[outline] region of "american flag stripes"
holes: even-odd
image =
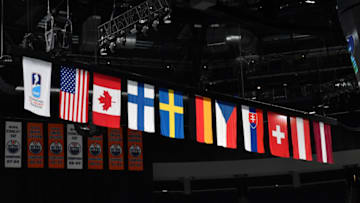
[[[61,77],[60,82],[60,118],[66,120],[75,122],[84,123],[88,122],[88,103],[89,81],[89,75],[88,71],[80,69],[67,67],[61,67],[60,76]]]

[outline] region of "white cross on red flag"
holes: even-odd
[[[272,112],[268,112],[268,117],[269,137],[269,141],[271,154],[275,156],[289,158],[289,149],[287,123],[287,117],[283,115]]]

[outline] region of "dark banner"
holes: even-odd
[[[28,158],[28,168],[43,168],[44,166],[44,153],[43,146],[44,148],[43,133],[43,124],[41,123],[27,123],[27,138]]]
[[[99,170],[103,169],[103,137],[101,134],[100,136],[96,136],[88,137],[88,169],[95,169]]]
[[[124,170],[124,162],[123,143],[123,128],[117,129],[108,128],[108,155],[109,169],[112,170]]]
[[[142,171],[143,169],[143,148],[142,137],[142,133],[143,132],[139,131],[128,130],[128,170],[133,171]]]
[[[63,169],[64,167],[64,128],[63,124],[48,124],[48,164],[49,168],[58,168]]]

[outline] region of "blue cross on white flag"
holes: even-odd
[[[128,80],[127,90],[128,92],[128,129],[143,131],[152,133],[155,132],[154,121],[154,86],[130,80]]]

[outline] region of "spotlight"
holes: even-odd
[[[147,19],[142,19],[138,21],[140,22],[138,23],[143,24],[147,22]]]
[[[102,56],[106,56],[107,54],[106,48],[104,47],[103,46],[100,50],[100,55]]]
[[[116,42],[117,45],[121,45],[125,46],[126,42],[126,38],[123,36],[119,37],[117,37]]]
[[[160,22],[158,21],[160,20],[155,19],[152,24],[153,29],[157,31],[158,29],[157,28]]]
[[[115,49],[116,45],[115,42],[111,42],[109,45],[109,50],[110,48],[111,53],[115,53]]]
[[[134,27],[130,30],[130,33],[135,34],[137,33],[137,28],[135,23]]]
[[[144,25],[142,28],[141,32],[145,35],[146,35],[149,28],[147,25]]]
[[[170,14],[168,14],[163,18],[164,24],[170,24],[171,22],[171,18]]]

